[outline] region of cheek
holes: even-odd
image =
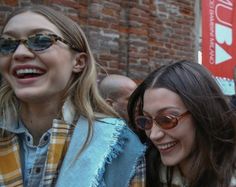
[[[185,132],[182,138],[183,140],[183,145],[184,143],[186,148],[187,146],[187,149],[192,150],[194,146],[195,141],[196,131],[195,125],[191,122],[192,123],[186,124],[186,129],[184,130],[183,128],[183,132]]]
[[[61,53],[61,51],[57,53],[50,53],[43,55],[40,56],[39,61],[43,63],[47,68],[49,71],[53,72],[58,75],[63,77],[64,76],[68,76],[68,74],[72,74],[73,65],[72,62],[71,56],[63,51]]]
[[[37,55],[40,61],[46,63],[46,65],[55,64],[55,63],[60,64],[61,64],[62,67],[66,65],[67,63],[71,63],[72,65],[73,56],[71,51],[66,48],[64,48],[61,46],[56,45],[52,45],[51,47],[41,53],[36,53],[39,55]]]
[[[195,137],[196,131],[195,133],[195,128],[192,128],[189,134],[191,134],[189,136],[189,140],[192,147],[194,145]]]

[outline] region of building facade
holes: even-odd
[[[69,16],[80,24],[86,35],[93,51],[95,58],[99,65],[100,77],[108,73],[114,73],[126,75],[136,80],[140,81],[149,73],[158,66],[165,64],[172,63],[173,61],[185,59],[193,61],[197,61],[197,52],[199,48],[199,15],[198,11],[199,7],[199,0],[108,0],[2,0],[0,3],[0,26],[6,17],[15,7],[22,6],[26,6],[33,3],[37,3],[44,4],[55,7]]]

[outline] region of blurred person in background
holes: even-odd
[[[128,118],[127,109],[128,100],[130,96],[137,86],[137,85],[133,80],[128,77],[121,75],[112,74],[107,76],[102,79],[99,85],[99,90],[101,95],[110,106],[112,106],[115,111],[124,119],[128,122]]]

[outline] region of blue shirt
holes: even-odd
[[[19,129],[14,132],[19,135],[20,141],[21,159],[24,187],[33,187],[40,186],[40,182],[45,172],[44,167],[45,169],[45,165],[50,138],[51,132],[51,130],[48,131],[44,133],[42,137],[41,137],[38,145],[34,145],[33,138],[32,136],[24,126],[22,122],[19,122]]]

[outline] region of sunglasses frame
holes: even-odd
[[[14,50],[8,52],[4,52],[4,53],[0,51],[1,55],[9,55],[15,52],[18,47],[21,43],[25,45],[30,51],[35,51],[33,52],[41,51],[45,50],[52,46],[52,45],[58,41],[60,41],[62,42],[71,48],[77,51],[79,51],[77,47],[71,44],[64,39],[59,36],[55,34],[45,33],[39,33],[37,34],[31,35],[29,36],[25,39],[18,39],[6,38],[1,36],[0,39],[12,40],[13,41],[17,44]],[[51,44],[44,48],[37,50],[30,46],[30,38],[34,37],[38,37],[36,36],[46,36],[50,38],[51,42]]]
[[[135,117],[135,121],[136,127],[142,130],[150,130],[152,128],[153,124],[154,121],[156,125],[162,129],[166,130],[171,129],[177,126],[179,122],[179,120],[186,116],[187,115],[191,113],[187,110],[187,111],[177,116],[171,115],[158,115],[153,118],[153,117],[149,115],[143,116],[145,115],[139,115]],[[160,125],[158,122],[158,117],[165,117],[171,119],[174,124],[168,127],[165,127],[165,125]],[[137,120],[141,118],[147,120],[151,121],[149,125],[141,126],[143,125],[138,125]]]

